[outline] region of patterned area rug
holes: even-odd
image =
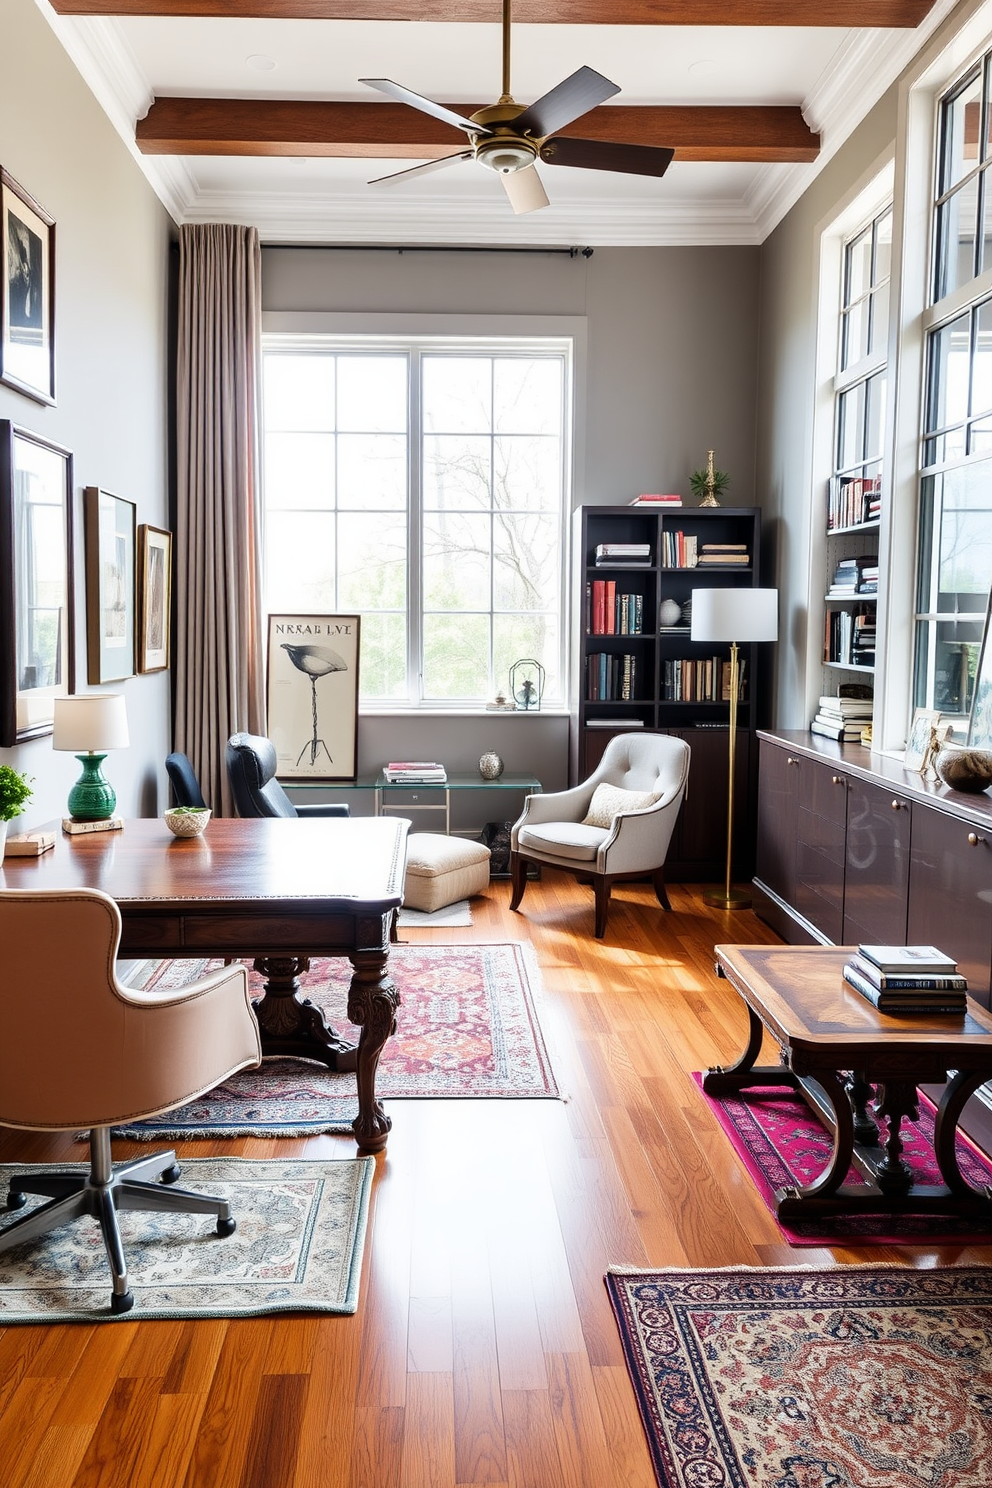
[[[913,1488],[987,1488],[992,1480],[992,1359],[988,1344],[992,1321],[992,1268],[912,1271],[894,1266],[831,1269],[643,1270],[612,1268],[606,1279],[657,1476],[662,1488]]]
[[[769,1209],[774,1213],[776,1189],[810,1184],[827,1166],[832,1153],[832,1138],[799,1094],[786,1088],[762,1087],[721,1098],[703,1097],[719,1121]],[[987,1221],[935,1215],[892,1215],[882,1212],[795,1222],[778,1226],[789,1243],[800,1247],[827,1244],[932,1244],[989,1237],[992,1229]],[[903,1121],[899,1130],[905,1145],[903,1156],[922,1184],[941,1184],[933,1149],[935,1107],[921,1094],[919,1122]],[[969,1139],[958,1133],[957,1154],[963,1176],[976,1187],[992,1184],[992,1163]],[[853,1166],[845,1182],[858,1187],[865,1185],[862,1176]],[[693,1076],[698,1086],[701,1075]]]
[[[396,1034],[388,1040],[377,1072],[376,1091],[380,1098],[490,1098],[559,1097],[533,1001],[540,975],[530,946],[520,943],[454,946],[394,946],[388,965],[401,995]],[[358,1109],[354,1074],[333,1074],[317,1063],[292,1059],[266,1059],[258,1070],[246,1070],[195,1102],[151,1120],[117,1130],[116,1134],[151,1140],[250,1135],[297,1136],[332,1131],[349,1131]],[[336,1030],[357,1040],[360,1032],[345,1017],[351,968],[346,958],[315,960],[305,981],[305,994],[323,1009]],[[220,962],[180,960],[142,965],[130,978],[132,984],[155,988],[180,985]],[[261,994],[262,978],[250,972],[252,996]]]
[[[183,1160],[181,1185],[230,1199],[237,1228],[232,1236],[218,1239],[211,1217],[134,1212],[121,1213],[120,1222],[135,1306],[119,1319],[253,1316],[292,1310],[350,1314],[356,1310],[374,1158],[337,1161],[249,1161],[238,1159]],[[73,1321],[118,1321],[110,1310],[110,1275],[100,1230],[91,1220],[77,1220],[0,1256],[0,1324]],[[32,1170],[32,1165],[0,1166],[0,1192],[6,1193],[12,1173]],[[60,1171],[85,1170],[85,1165],[60,1166]],[[28,1198],[29,1206],[45,1200]]]
[[[404,906],[398,911],[397,924],[399,929],[424,928],[457,928],[469,926],[473,923],[470,902],[466,900],[461,900],[431,912],[418,910]]]

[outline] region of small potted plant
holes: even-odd
[[[211,809],[204,807],[177,806],[164,812],[165,824],[176,837],[194,837],[202,834],[211,816]]]
[[[33,795],[31,781],[34,777],[27,777],[6,764],[0,764],[0,859],[3,855],[9,822],[22,813],[26,802]]]
[[[690,484],[693,494],[701,498],[700,506],[719,506],[719,497],[730,483],[730,478],[727,473],[714,468],[714,452],[711,448],[707,453],[707,468],[693,471],[690,476]]]

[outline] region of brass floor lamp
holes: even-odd
[[[722,893],[714,891],[704,896],[708,903],[726,909],[748,908],[751,903],[751,895],[731,887],[737,713],[740,687],[739,645],[778,640],[778,593],[777,589],[713,587],[692,590],[691,639],[695,642],[730,644],[729,701],[729,762],[725,885]]]

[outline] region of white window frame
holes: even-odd
[[[436,349],[453,353],[490,355],[549,348],[564,354],[566,383],[563,402],[559,607],[559,651],[560,699],[548,699],[545,711],[567,713],[570,672],[570,594],[568,582],[572,492],[580,484],[583,450],[575,431],[585,426],[580,411],[584,404],[586,325],[584,317],[395,315],[386,313],[268,312],[262,318],[263,350],[372,350],[408,354],[417,342],[421,353]],[[486,700],[424,700],[419,655],[421,606],[419,522],[420,504],[419,407],[410,407],[410,469],[412,486],[408,508],[409,523],[407,631],[407,676],[411,691],[407,698],[361,699],[361,713],[474,714],[484,710]]]

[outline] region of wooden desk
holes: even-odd
[[[6,859],[0,867],[0,887],[23,889],[100,888],[118,902],[123,922],[120,954],[125,957],[250,957],[267,980],[263,996],[255,1002],[264,1053],[315,1058],[334,1070],[357,1070],[359,1112],[353,1127],[361,1151],[377,1151],[385,1145],[391,1121],[375,1097],[375,1075],[382,1048],[394,1028],[399,996],[387,972],[390,938],[403,891],[407,821],[385,817],[377,820],[317,819],[213,819],[200,838],[178,839],[157,819],[129,820],[122,831],[66,837],[58,830],[55,849],[36,859]],[[339,1038],[316,1007],[300,995],[299,975],[308,969],[311,956],[349,956],[353,969],[347,1016],[362,1029],[357,1047]]]
[[[778,1190],[777,1214],[783,1219],[846,1212],[950,1213],[992,1217],[992,1190],[974,1190],[961,1175],[955,1152],[956,1127],[967,1099],[992,1075],[992,1016],[970,998],[965,1017],[921,1015],[903,1018],[882,1014],[843,981],[842,967],[855,948],[812,947],[716,946],[717,971],[730,981],[746,1004],[749,1026],[746,1048],[732,1068],[710,1068],[701,1083],[706,1094],[718,1096],[765,1084],[798,1087],[834,1134],[833,1157],[823,1174],[810,1186]],[[901,1158],[900,1121],[917,1116],[917,1086],[923,1083],[944,1084],[935,1124],[934,1147],[943,1185],[919,1185]],[[779,1042],[782,1064],[770,1067],[756,1066],[765,1029]],[[865,1188],[843,1184],[853,1161],[868,1181]],[[874,1116],[887,1117],[888,1131],[883,1148]]]

